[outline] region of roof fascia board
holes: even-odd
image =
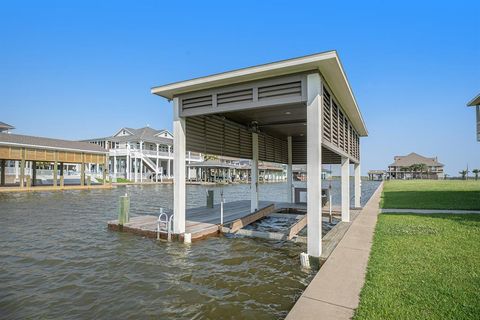
[[[92,153],[99,154],[107,154],[108,152],[106,149],[105,152],[101,151],[97,151],[81,149],[66,148],[60,147],[56,147],[37,145],[25,144],[9,142],[0,142],[0,145],[17,146],[21,147],[25,147],[37,149],[42,148],[42,149],[57,150],[67,151],[76,152]]]

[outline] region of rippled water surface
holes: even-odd
[[[304,244],[268,241],[246,238],[211,238],[189,245],[161,242],[129,234],[107,231],[106,221],[116,218],[118,196],[127,192],[131,194],[131,215],[156,213],[160,207],[172,208],[172,186],[168,185],[119,187],[111,190],[74,191],[10,194],[0,194],[0,319],[51,318],[73,319],[89,318],[232,319],[277,319],[285,316],[313,276],[312,272],[301,271],[298,254],[306,249]],[[285,201],[285,184],[266,184],[259,187],[261,200]],[[248,199],[249,185],[223,187],[226,201]],[[204,205],[206,188],[202,186],[187,186],[189,207]],[[364,203],[378,184],[364,181]],[[214,187],[218,200],[221,187]],[[334,189],[338,187],[338,182],[334,182]]]

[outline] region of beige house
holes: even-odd
[[[438,162],[437,157],[425,157],[413,152],[405,156],[394,156],[394,162],[388,167],[387,176],[390,179],[444,179],[444,165]]]

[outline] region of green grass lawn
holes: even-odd
[[[480,215],[449,215],[445,214],[427,215],[399,214],[381,214],[377,223],[372,250],[367,270],[366,281],[361,293],[360,304],[353,319],[480,319]],[[400,184],[395,183],[389,186],[390,190],[401,189]],[[452,184],[460,189],[461,185]],[[469,184],[473,189],[475,184]]]
[[[393,180],[385,182],[382,198],[381,207],[386,208],[411,209],[453,209],[480,210],[480,181],[448,180]]]

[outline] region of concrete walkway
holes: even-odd
[[[380,212],[383,213],[405,213],[426,214],[437,214],[435,213],[442,214],[480,214],[480,210],[452,210],[424,209],[381,209]]]
[[[353,222],[343,238],[306,289],[286,318],[290,320],[313,319],[350,319],[358,305],[360,292],[363,286],[374,232],[378,214],[381,194],[383,187],[383,182],[375,192],[357,217]]]

